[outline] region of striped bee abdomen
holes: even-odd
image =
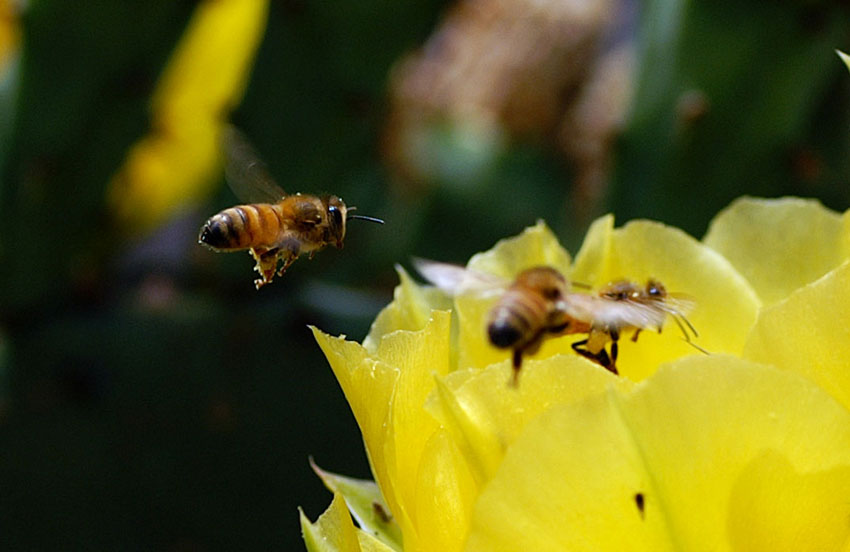
[[[218,250],[233,250],[253,248],[271,248],[276,246],[279,239],[282,225],[278,206],[271,204],[251,204],[238,206],[226,209],[210,218],[202,227],[199,237],[199,242]]]
[[[533,339],[546,323],[547,309],[546,302],[541,298],[532,294],[518,292],[517,290],[508,290],[491,313],[490,321],[487,328],[489,339],[494,346],[501,348],[507,348],[521,345]]]

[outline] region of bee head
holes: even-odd
[[[562,297],[569,287],[565,279],[555,268],[543,266],[527,269],[518,275],[515,284],[523,288],[533,291],[549,301],[556,301]]]
[[[329,228],[329,241],[334,242],[337,248],[341,248],[346,231],[347,209],[343,201],[338,196],[329,196],[324,200],[327,207],[327,212]]]
[[[647,295],[653,298],[657,298],[661,299],[665,298],[667,294],[666,289],[662,283],[656,280],[651,279],[647,282],[646,291]]]

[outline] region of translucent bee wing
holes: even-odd
[[[707,351],[692,343],[688,331],[689,329],[694,338],[699,335],[696,329],[686,316],[696,307],[696,301],[691,297],[684,294],[675,293],[666,295],[663,301],[655,301],[654,304],[661,310],[669,314],[679,327],[686,341],[690,343],[699,350],[705,353]]]
[[[231,189],[240,200],[251,203],[274,203],[285,197],[286,193],[275,181],[269,172],[266,165],[257,154],[244,134],[233,126],[229,124],[223,131],[221,139],[221,145],[225,158],[225,177]]]
[[[652,306],[629,301],[615,300],[588,294],[570,293],[557,303],[558,308],[571,317],[598,327],[623,329],[627,327],[644,328],[658,327],[663,324],[668,313]]]
[[[429,282],[447,294],[453,296],[471,293],[481,295],[487,295],[493,293],[501,293],[509,286],[510,282],[498,276],[472,270],[456,265],[418,258],[414,258],[413,263],[419,273]]]
[[[658,301],[658,307],[666,311],[671,314],[685,316],[691,312],[696,306],[696,300],[687,295],[678,293],[669,293],[664,299],[663,301]]]

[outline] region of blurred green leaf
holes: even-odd
[[[668,222],[698,235],[705,230],[706,214],[715,212],[743,193],[771,196],[790,193],[806,194],[793,171],[795,149],[805,144],[810,122],[838,69],[830,52],[850,30],[850,21],[844,7],[834,3],[757,2],[665,0],[647,0],[642,18],[636,90],[628,126],[619,146],[616,180],[612,192],[612,205],[619,218],[650,217]]]
[[[8,186],[4,186],[2,178],[13,136],[13,131],[15,120],[20,72],[19,68],[20,59],[17,53],[7,63],[0,76],[0,205],[3,204],[3,194],[8,192]]]

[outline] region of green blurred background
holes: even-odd
[[[244,99],[230,118],[249,135],[281,184],[290,191],[338,193],[363,213],[386,218],[386,226],[352,223],[343,251],[326,250],[311,261],[299,260],[288,273],[257,293],[252,286],[252,262],[246,254],[218,255],[196,245],[198,228],[209,215],[238,202],[220,179],[205,200],[188,204],[153,231],[128,237],[110,215],[105,189],[133,143],[149,130],[148,103],[157,79],[198,3],[169,0],[32,0],[19,12],[23,35],[21,56],[0,87],[0,208],[5,222],[0,237],[0,546],[5,550],[300,550],[297,505],[315,520],[332,498],[307,466],[308,454],[327,470],[369,478],[359,431],[307,324],[361,340],[378,310],[391,299],[395,263],[407,264],[411,255],[460,262],[543,217],[574,253],[592,217],[611,210],[620,224],[636,216],[659,219],[701,237],[713,215],[740,194],[814,196],[838,211],[850,206],[850,75],[833,50],[850,48],[850,7],[846,1],[652,0],[614,4],[615,23],[593,44],[597,53],[631,43],[632,104],[617,133],[604,135],[608,177],[582,180],[583,163],[563,153],[560,124],[516,131],[508,123],[499,138],[489,141],[446,118],[431,126],[416,166],[428,168],[426,177],[394,164],[386,153],[391,84],[401,59],[427,42],[453,4],[445,0],[326,2],[306,0],[274,0]],[[584,52],[557,59],[580,61],[575,82],[591,78],[593,57]],[[564,112],[579,94],[580,84],[555,85]],[[502,16],[524,18],[522,1]]]

